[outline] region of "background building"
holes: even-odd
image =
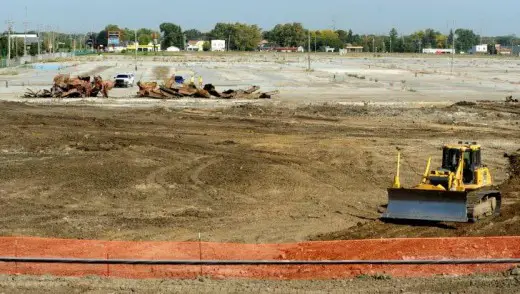
[[[226,41],[224,40],[212,40],[211,43],[211,51],[218,51],[222,52],[226,50]]]
[[[204,41],[198,40],[191,40],[190,42],[189,40],[186,49],[188,51],[203,51],[204,43]]]
[[[468,53],[473,54],[488,54],[488,45],[486,44],[479,44],[481,45],[476,45],[471,48],[468,52]]]

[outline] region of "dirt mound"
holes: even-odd
[[[129,146],[130,144],[129,142],[122,140],[108,140],[104,141],[92,140],[86,140],[82,141],[76,142],[71,142],[68,147],[87,152],[104,151],[113,151],[120,150]]]
[[[460,101],[456,103],[451,106],[476,106],[477,104],[476,102],[466,101]]]
[[[509,160],[509,171],[510,177],[509,181],[512,181],[517,182],[520,178],[520,148],[518,151],[512,154],[505,154],[505,155]]]
[[[301,107],[297,108],[295,112],[299,114],[310,115],[316,115],[336,117],[336,116],[355,115],[365,115],[369,114],[369,109],[368,105],[363,106],[349,105],[333,104],[323,103],[325,104],[308,105]]]

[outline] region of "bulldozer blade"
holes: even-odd
[[[393,189],[388,189],[388,195],[389,201],[387,211],[382,216],[383,219],[399,219],[418,220],[435,221],[458,222],[468,222],[467,196],[467,192],[437,191],[410,189]]]

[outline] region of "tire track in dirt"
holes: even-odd
[[[188,179],[194,184],[196,189],[200,192],[212,198],[219,190],[223,190],[221,188],[217,188],[213,185],[209,184],[205,182],[200,179],[200,175],[207,169],[211,167],[224,161],[226,158],[218,158],[214,156],[203,156],[205,157],[198,158],[197,162],[207,159],[207,161],[202,162],[196,165],[186,173]],[[230,195],[234,198],[235,203],[239,202],[238,200],[251,204],[252,203],[257,203],[257,200],[244,194],[229,189],[225,189],[225,194]]]

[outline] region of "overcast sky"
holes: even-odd
[[[58,26],[60,31],[73,32],[99,31],[108,23],[131,28],[144,27],[157,29],[161,22],[172,22],[180,25],[184,29],[196,28],[203,31],[209,31],[216,22],[244,22],[258,25],[266,31],[278,23],[299,22],[312,29],[323,29],[327,28],[350,29],[359,34],[386,33],[394,26],[401,33],[407,34],[419,29],[433,28],[446,33],[455,19],[455,26],[474,29],[476,33],[487,35],[499,35],[516,34],[520,28],[520,0],[487,1],[481,0],[429,0],[330,0],[326,1],[306,0],[146,0],[67,0],[2,0],[3,6],[0,10],[0,24],[5,30],[7,19],[13,19],[15,30],[22,31],[27,8],[27,19],[30,23],[29,27],[35,28],[38,24]]]

